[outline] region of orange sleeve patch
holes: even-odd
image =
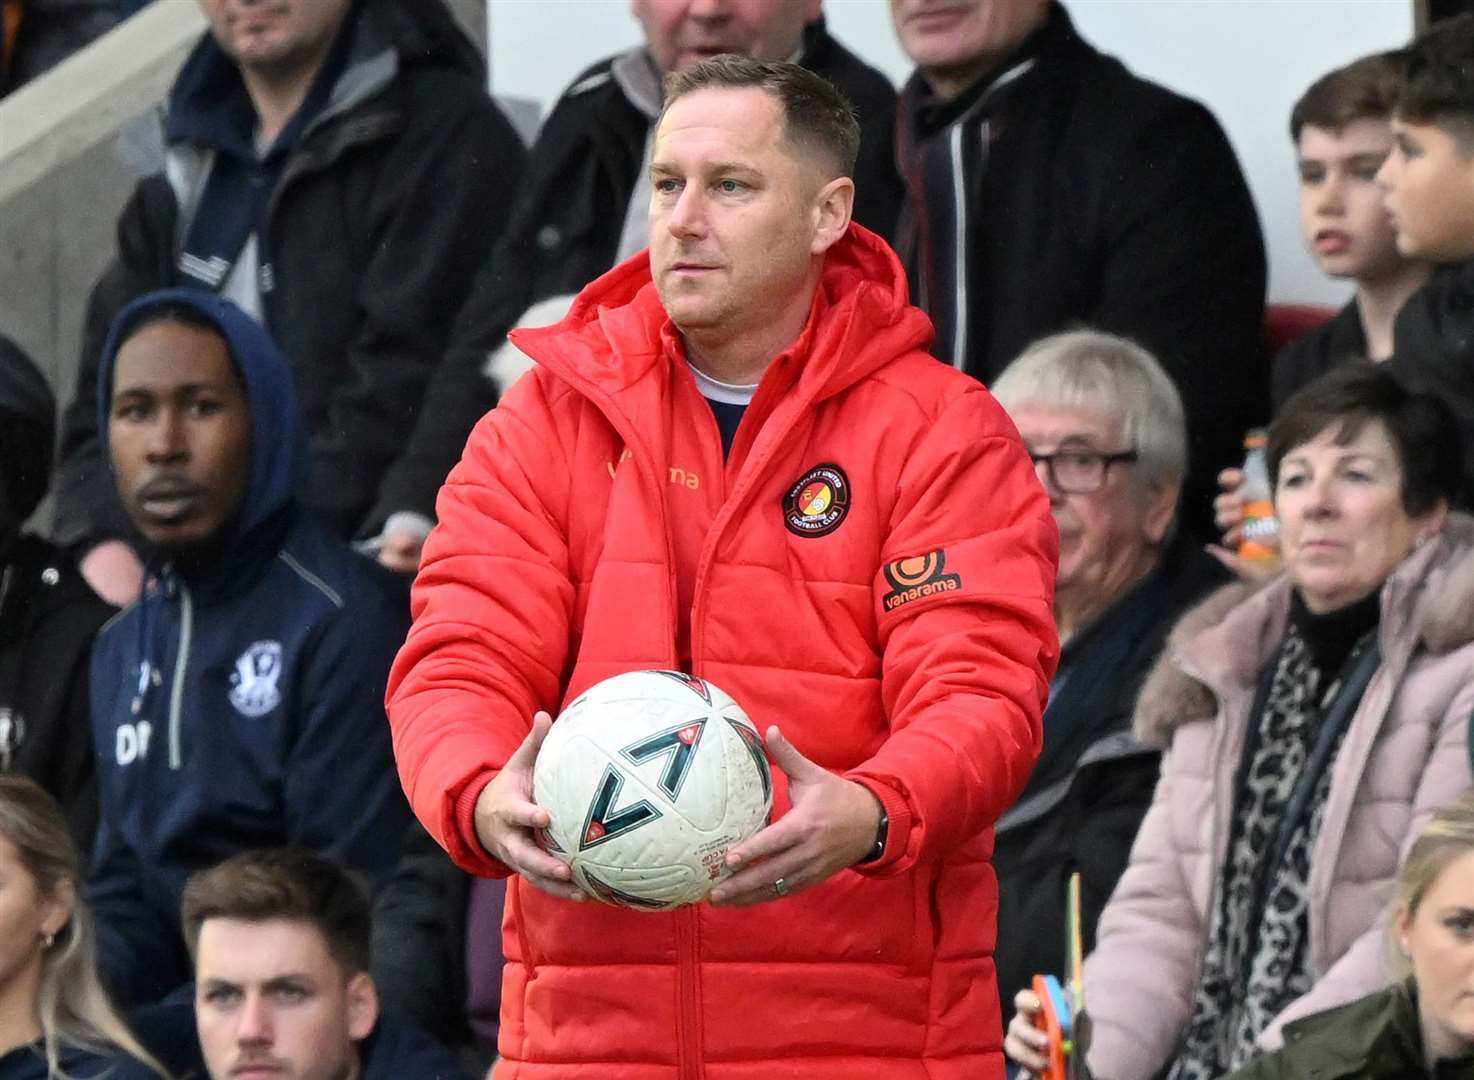
[[[959,574],[945,572],[946,557],[944,549],[937,549],[920,555],[908,557],[886,564],[882,569],[890,589],[882,598],[884,609],[889,612],[913,601],[937,594],[962,589],[962,580]]]

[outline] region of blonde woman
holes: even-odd
[[[61,810],[55,800],[28,778],[0,775],[0,1080],[141,1080],[167,1075],[130,1034],[111,1006],[97,978],[91,917],[80,897],[81,867]]]
[[[1328,1080],[1353,1076],[1380,1080],[1424,1076],[1460,1080],[1474,1077],[1474,796],[1468,795],[1433,817],[1413,845],[1398,879],[1397,898],[1386,930],[1392,971],[1401,981],[1346,1006],[1306,1018],[1286,1027],[1286,1048],[1262,1058],[1232,1076],[1230,1080]]]

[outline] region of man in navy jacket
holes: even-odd
[[[150,583],[140,599],[100,631],[91,664],[91,713],[98,758],[101,815],[91,887],[106,980],[125,1004],[156,999],[190,978],[177,914],[188,875],[244,849],[291,843],[328,853],[377,881],[388,875],[408,813],[396,780],[383,704],[385,675],[408,626],[402,587],[393,577],[299,514],[293,495],[306,456],[289,367],[265,331],[229,302],[196,290],[169,290],[146,296],[122,311],[104,350],[99,373],[99,416],[122,504],[147,546]]]
[[[182,901],[183,930],[194,962],[195,986],[135,1015],[136,1032],[174,1075],[226,1080],[258,1072],[282,1080],[320,1080],[353,1076],[358,1080],[466,1080],[452,1053],[421,1032],[381,1016],[376,985],[369,972],[371,948],[369,901],[357,882],[336,863],[304,849],[286,847],[244,852],[190,879]]]
[[[179,72],[165,103],[163,170],[140,181],[119,220],[115,256],[90,296],[74,397],[64,417],[56,498],[55,539],[78,557],[83,574],[102,597],[121,606],[136,597],[140,576],[134,537],[112,491],[93,405],[101,344],[115,316],[127,303],[152,290],[180,285],[231,299],[268,327],[291,364],[309,450],[298,493],[303,506],[344,540],[356,534],[416,424],[417,408],[447,343],[452,318],[502,228],[526,153],[512,126],[487,95],[484,64],[442,0],[274,0],[270,3],[198,0],[211,25]]]

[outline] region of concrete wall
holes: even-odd
[[[88,292],[113,250],[116,219],[140,175],[158,166],[149,119],[205,25],[195,0],[156,0],[137,15],[51,71],[0,101],[0,331],[18,342],[49,375],[61,403],[70,398]],[[449,0],[461,21],[484,51],[486,16],[483,0]]]
[[[40,78],[0,101],[0,331],[20,344],[48,376],[61,407],[72,397],[86,303],[91,287],[112,255],[116,221],[139,177],[157,169],[160,161],[154,112],[206,24],[194,0],[156,0],[132,18]],[[483,0],[447,0],[484,54],[486,38],[486,10]],[[40,508],[32,524],[44,531],[50,519],[50,502]]]
[[[143,119],[161,98],[204,23],[196,6],[187,0],[162,0],[0,102],[0,331],[15,339],[50,376],[61,400],[69,396],[87,292],[110,255],[115,220],[134,184],[141,162],[123,153],[118,134]]]

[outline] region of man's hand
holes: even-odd
[[[1241,530],[1244,514],[1244,501],[1242,491],[1245,477],[1241,469],[1227,468],[1218,473],[1217,480],[1220,492],[1213,502],[1215,526],[1222,537],[1222,543],[1225,548],[1236,549],[1241,539]]]
[[[580,901],[585,895],[571,880],[571,873],[566,865],[541,849],[534,838],[533,829],[547,827],[550,821],[549,812],[532,802],[533,769],[539,749],[553,722],[547,712],[540,711],[534,717],[532,730],[496,777],[484,787],[477,799],[474,816],[478,839],[487,852],[537,888],[555,897]]]
[[[814,886],[862,859],[873,848],[881,812],[880,802],[864,786],[831,773],[806,758],[773,726],[767,730],[767,745],[777,766],[787,775],[792,806],[782,818],[728,852],[725,862],[735,873],[716,888],[709,897],[714,905],[743,906],[774,900]],[[774,883],[782,880],[781,892]]]
[[[386,529],[377,556],[379,563],[389,569],[400,573],[415,574],[418,570],[425,540],[425,536],[416,531]]]
[[[80,560],[79,569],[85,580],[100,598],[117,607],[125,607],[135,601],[141,592],[144,573],[143,565],[130,546],[121,540],[107,540],[93,547]]]
[[[1240,557],[1237,553],[1242,537],[1242,525],[1244,518],[1244,501],[1242,491],[1244,476],[1240,469],[1230,468],[1220,472],[1217,479],[1221,492],[1214,500],[1215,525],[1223,535],[1222,545],[1210,545],[1205,549],[1234,575],[1243,580],[1253,582],[1267,580],[1282,569],[1279,559],[1250,560]]]
[[[1015,994],[1014,1003],[1016,1011],[1007,1028],[1004,1046],[1004,1051],[1008,1059],[1024,1069],[1036,1074],[1042,1073],[1048,1066],[1047,1052],[1048,1046],[1048,1036],[1036,1026],[1036,1021],[1042,1011],[1042,1006],[1037,995],[1032,990],[1020,990]]]

